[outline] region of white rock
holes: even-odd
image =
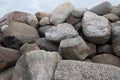
[[[44,26],[50,24],[50,22],[49,17],[44,17],[40,20],[39,24],[42,26]]]
[[[109,22],[105,17],[99,16],[91,12],[87,11],[84,15],[82,22],[83,34],[84,34],[86,39],[91,42],[98,44],[102,44],[107,42],[108,41],[110,37],[110,33],[111,29],[109,23]]]
[[[50,22],[55,25],[59,24],[65,21],[70,14],[74,8],[74,7],[71,3],[67,2],[64,3],[60,5],[56,8],[55,7],[55,11],[54,9],[50,17]]]

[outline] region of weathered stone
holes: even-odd
[[[120,21],[116,21],[116,22],[111,24],[113,28],[115,26],[120,26]]]
[[[120,18],[120,6],[114,6],[113,5],[112,10],[111,12],[119,16]]]
[[[78,31],[81,31],[82,27],[82,23],[80,22],[78,23],[73,27]]]
[[[77,8],[73,10],[71,14],[73,16],[78,18],[82,18],[85,12],[89,10],[86,8]]]
[[[54,52],[47,52],[43,50],[35,50],[37,51],[33,51],[22,55],[22,56],[18,61],[15,67],[15,69],[13,73],[13,77],[12,80],[53,80],[54,72],[56,68],[58,62],[62,59],[60,55],[58,54],[60,53]]]
[[[25,20],[27,24],[28,24],[36,28],[38,27],[38,18],[37,20],[36,16],[32,15],[28,15]]]
[[[53,27],[57,27],[55,26],[47,25],[49,26],[44,26],[39,28],[38,30],[40,35],[44,37],[45,37],[45,32],[49,29]]]
[[[112,28],[112,44],[113,50],[116,55],[120,57],[120,26],[115,26],[113,27]]]
[[[49,17],[50,15],[50,14],[43,12],[38,12],[34,14],[36,15],[36,16],[39,21],[44,17]]]
[[[44,17],[40,20],[39,24],[42,26],[49,25],[50,23],[49,17]]]
[[[101,45],[97,47],[97,53],[113,53],[113,50],[111,45],[107,44],[103,45]]]
[[[111,54],[99,54],[101,55],[97,55],[91,59],[93,63],[94,62],[97,63],[108,64],[120,67],[120,58],[117,57]]]
[[[34,43],[32,44],[25,43],[25,44],[21,46],[20,50],[21,54],[27,53],[35,50],[40,50],[38,46],[36,46],[38,45]]]
[[[86,62],[93,62],[89,59],[85,59],[87,60],[83,60]]]
[[[50,18],[50,22],[55,25],[59,24],[64,22],[70,14],[74,8],[74,7],[71,3],[67,2],[64,3],[60,5],[56,8],[55,8],[51,14]]]
[[[30,14],[23,12],[18,11],[15,11],[11,12],[7,14],[3,17],[0,19],[0,26],[7,25],[8,25],[12,22],[16,21],[17,22],[21,22],[25,23],[26,16],[30,15]]]
[[[5,71],[0,73],[0,80],[11,80],[12,79],[12,75],[14,68],[13,67],[6,70]]]
[[[103,16],[106,17],[109,21],[114,22],[118,21],[119,19],[120,21],[120,18],[116,15],[112,13],[110,13]]]
[[[68,23],[74,26],[82,20],[78,18],[76,18],[73,16],[69,16],[66,21]]]
[[[40,48],[41,49],[43,49],[47,51],[58,51],[58,47],[59,47],[57,44],[47,40],[45,38],[41,38],[37,40],[36,43]]]
[[[89,53],[89,57],[94,56],[96,53],[96,45],[92,43],[88,42],[87,43],[88,47],[90,48]]]
[[[0,27],[0,31],[3,33],[9,26],[8,25],[4,25]]]
[[[3,41],[5,46],[11,48],[19,49],[20,46],[24,43],[34,43],[38,38],[39,40],[39,36],[37,30],[33,27],[30,26],[23,23],[18,22],[14,22],[10,24],[8,28],[4,31],[3,35],[4,39]]]
[[[70,38],[78,36],[78,32],[75,30],[73,26],[67,23],[61,23],[63,24],[58,24],[57,27],[53,27],[49,29],[45,32],[45,36],[47,40],[58,42],[59,42],[64,39]]]
[[[102,44],[107,42],[109,40],[111,33],[110,35],[111,29],[109,23],[109,22],[105,17],[99,16],[91,12],[86,12],[84,15],[82,22],[83,33],[86,39],[91,42],[98,44]]]
[[[14,65],[20,56],[20,54],[18,50],[11,49],[2,47],[0,47],[0,71],[4,70],[5,69]]]
[[[102,64],[99,64],[87,62],[76,61],[68,60],[63,60],[58,63],[57,68],[54,75],[54,80],[119,80],[120,78],[120,68],[114,66]]]
[[[102,3],[91,8],[90,11],[91,11],[99,15],[103,15],[111,12],[112,8],[112,6],[110,2],[106,1],[104,2],[102,2]]]
[[[86,59],[86,58],[89,54],[89,48],[83,39],[79,36],[79,37],[72,38],[68,39],[62,40],[59,47],[59,52],[63,58],[71,59],[78,60],[82,60]]]

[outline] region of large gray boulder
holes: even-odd
[[[72,3],[66,2],[60,5],[56,8],[55,8],[51,14],[50,18],[50,22],[55,25],[59,24],[65,21],[70,14],[74,8],[75,7],[71,4]]]
[[[88,12],[85,13],[83,18],[82,23],[83,33],[86,39],[91,42],[98,44],[102,44],[107,42],[108,41],[110,37],[110,33],[111,29],[109,23],[109,22],[105,17],[99,16],[93,13],[88,11]]]
[[[45,36],[47,40],[54,41],[55,42],[59,42],[64,39],[70,38],[78,36],[78,33],[71,24],[65,23],[61,23],[63,24],[58,24],[57,27],[53,27],[49,29],[45,32]]]
[[[104,2],[103,2],[91,8],[90,11],[91,11],[99,15],[103,15],[111,12],[112,8],[112,4],[110,2],[106,1]]]
[[[82,60],[86,59],[86,58],[89,54],[89,48],[83,39],[79,36],[79,37],[72,38],[68,39],[65,39],[60,42],[59,51],[59,52],[62,56],[63,58],[70,59],[78,60]]]
[[[58,63],[57,68],[54,75],[54,80],[120,80],[120,68],[114,66],[102,64],[98,64],[87,62],[76,61],[70,60],[63,60]]]
[[[10,68],[0,73],[0,80],[11,80],[14,68],[13,66],[12,68]]]
[[[53,80],[54,72],[56,68],[57,64],[61,59],[61,55],[60,57],[59,53],[55,52],[47,52],[43,50],[35,50],[37,51],[33,51],[22,55],[16,64],[15,69],[13,73],[13,75],[12,80]]]
[[[120,57],[120,26],[115,26],[113,27],[112,28],[112,44],[113,50],[116,55]]]
[[[23,23],[18,22],[15,22],[11,23],[7,29],[3,32],[4,41],[4,45],[11,48],[20,49],[18,48],[22,45],[20,44],[27,43],[34,43],[38,38],[39,40],[39,36],[37,30],[33,27]]]

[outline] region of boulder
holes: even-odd
[[[16,22],[20,22],[25,23],[26,16],[31,15],[28,13],[18,11],[14,11],[12,12],[11,12],[3,16],[0,20],[0,26],[7,25],[11,24],[10,23],[15,21]]]
[[[105,17],[111,22],[115,22],[119,20],[120,20],[120,18],[116,15],[112,13],[110,13],[103,16]]]
[[[19,58],[20,56],[20,54],[18,50],[11,49],[3,47],[0,47],[0,72],[9,67],[13,66]]]
[[[117,57],[111,54],[99,54],[101,55],[97,55],[91,59],[92,61],[92,62],[104,64],[108,64],[120,67],[120,58]]]
[[[115,26],[113,27],[112,28],[112,43],[113,51],[116,55],[120,57],[120,26]]]
[[[3,35],[4,39],[3,41],[5,46],[10,48],[19,49],[20,46],[24,43],[34,43],[38,38],[39,40],[39,36],[37,31],[34,27],[27,25],[23,23],[18,22],[14,22],[10,24],[8,28],[4,31]]]
[[[110,11],[120,17],[120,6],[113,6],[112,9],[112,11]]]
[[[93,63],[89,62],[85,62],[70,60],[61,60],[58,64],[56,69],[55,72],[54,76],[54,80],[120,80],[120,68],[110,65],[100,64]]]
[[[70,38],[78,36],[78,33],[71,24],[65,23],[61,23],[63,24],[58,24],[57,27],[53,27],[49,29],[45,32],[45,36],[47,40],[54,41],[55,42],[59,42],[64,39]]]
[[[59,51],[59,52],[63,58],[77,60],[82,60],[86,59],[86,58],[89,54],[89,48],[83,39],[79,36],[79,37],[72,38],[68,39],[65,39],[60,42]]]
[[[62,23],[66,20],[74,8],[74,7],[71,3],[67,2],[64,3],[60,5],[52,11],[50,18],[50,22],[55,25]]]
[[[30,15],[26,16],[26,20],[25,18],[26,23],[36,28],[38,27],[38,20],[35,15]]]
[[[39,34],[44,37],[45,37],[45,32],[49,29],[53,27],[57,27],[56,26],[48,25],[46,26],[40,27],[38,30]]]
[[[54,52],[49,52],[42,50],[35,50],[37,51],[28,52],[30,53],[23,54],[17,62],[15,67],[15,71],[14,69],[12,80],[53,80],[54,72],[56,68],[58,62],[62,59],[60,55],[58,54],[60,53]]]
[[[104,44],[104,45],[97,46],[97,53],[113,53],[112,45],[108,44]]]
[[[14,68],[13,67],[6,70],[5,71],[0,73],[0,80],[11,80],[12,79],[12,75]]]
[[[111,12],[112,8],[112,4],[110,2],[106,1],[104,2],[103,2],[91,8],[90,11],[95,13],[99,15],[103,15]]]
[[[96,55],[96,45],[93,43],[87,42],[88,47],[90,48],[89,53],[89,57],[93,57],[92,56]]]
[[[78,22],[80,23],[77,23],[74,27],[79,33],[82,29],[82,22]]]
[[[40,20],[39,24],[42,26],[49,25],[50,23],[49,17],[44,17]]]
[[[26,43],[20,47],[20,53],[23,54],[36,50],[40,50],[38,46],[36,45],[38,44],[34,44],[36,43],[31,44]]]
[[[111,34],[110,35],[111,29],[109,23],[109,22],[105,17],[99,16],[91,12],[89,12],[87,11],[84,15],[83,20],[82,18],[82,23],[83,33],[86,39],[91,42],[98,44],[102,44],[106,43],[109,39]]]
[[[47,40],[45,38],[41,38],[37,40],[36,43],[40,48],[41,49],[43,49],[47,51],[58,51],[58,47],[59,47],[57,44]]]
[[[82,20],[78,18],[76,18],[73,16],[69,16],[66,21],[68,23],[74,26]]]
[[[44,17],[49,17],[50,15],[50,14],[43,12],[38,12],[36,13],[35,14],[35,15],[39,21]]]
[[[73,16],[78,18],[82,18],[85,12],[89,10],[86,8],[77,8],[73,10],[71,14]]]
[[[116,22],[111,24],[113,28],[115,26],[120,26],[120,21],[116,21]]]
[[[1,33],[2,33],[10,26],[6,25],[4,25],[0,27],[0,29]]]

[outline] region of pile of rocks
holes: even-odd
[[[113,6],[107,1],[106,1],[90,9],[84,8],[75,8],[71,3],[67,2],[64,3],[55,8],[52,13],[38,12],[34,15],[28,13],[17,11],[12,12],[7,14],[0,19],[0,80],[120,80],[120,6]]]

